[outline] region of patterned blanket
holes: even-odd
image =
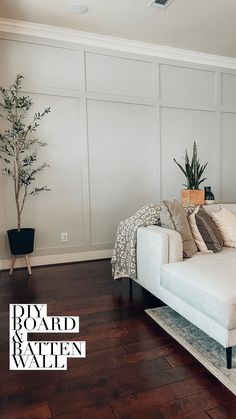
[[[150,225],[160,225],[160,218],[161,204],[147,204],[139,210],[132,216],[120,222],[118,227],[113,254],[112,261],[112,272],[115,280],[126,277],[134,279],[137,279],[136,258],[137,229],[140,227],[146,227]]]

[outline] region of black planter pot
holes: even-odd
[[[32,253],[34,249],[34,245],[35,229],[31,228],[21,228],[19,232],[17,229],[7,230],[8,237],[11,253],[13,255],[26,255]]]

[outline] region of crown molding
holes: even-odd
[[[0,18],[0,31],[13,34],[41,38],[78,44],[132,53],[167,59],[177,60],[207,65],[232,69],[236,69],[236,58],[215,55],[189,50],[133,40],[94,33],[41,24],[8,19],[4,18]]]

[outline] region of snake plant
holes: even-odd
[[[206,180],[206,178],[202,178],[204,172],[206,168],[207,164],[201,165],[200,164],[197,151],[197,147],[196,142],[194,142],[193,147],[193,154],[192,158],[191,163],[189,158],[187,149],[186,148],[185,155],[185,163],[184,167],[174,159],[174,161],[185,175],[187,183],[183,185],[188,189],[197,190],[200,190],[199,185]]]

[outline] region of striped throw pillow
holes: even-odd
[[[220,252],[223,248],[224,243],[223,238],[219,230],[214,222],[211,218],[209,214],[201,207],[197,207],[193,213],[188,217],[190,226],[195,241],[200,252],[207,253],[215,253]]]

